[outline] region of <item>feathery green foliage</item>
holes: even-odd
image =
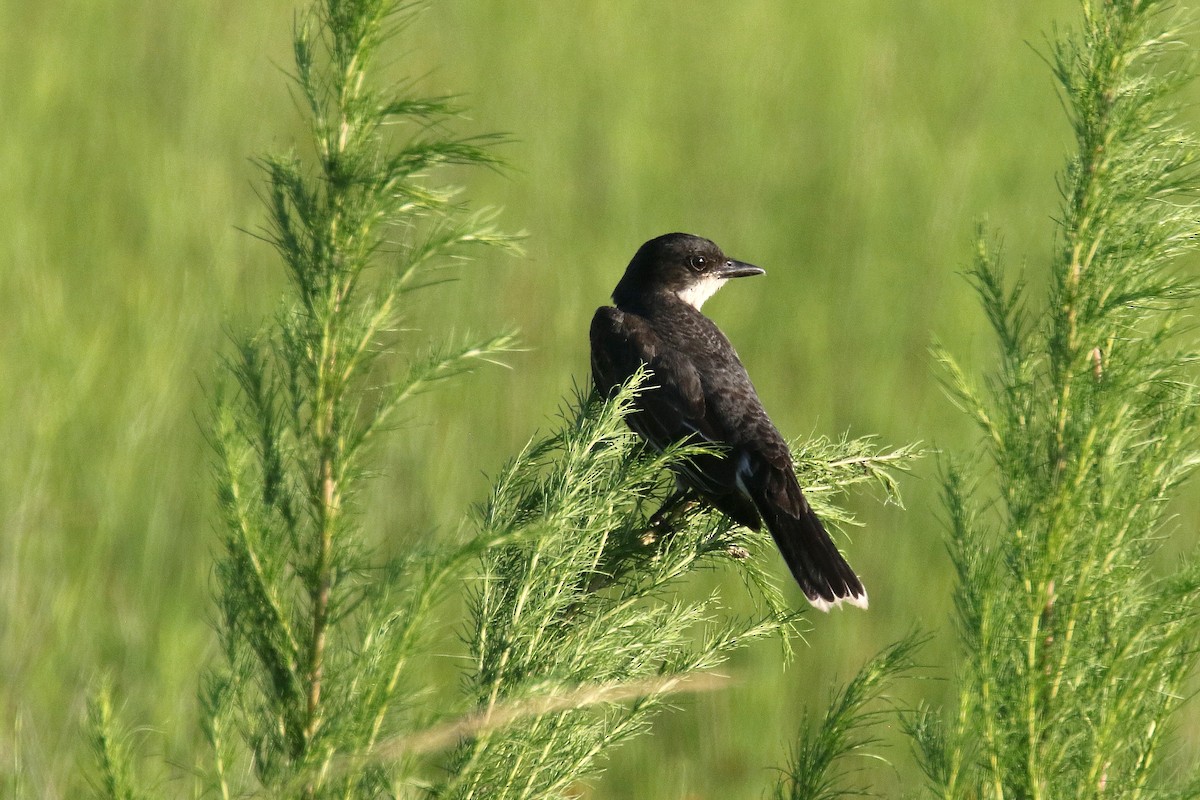
[[[1063,203],[1046,304],[1034,305],[1020,282],[1010,288],[996,250],[981,232],[971,277],[999,343],[999,365],[980,393],[947,353],[939,350],[954,398],[981,427],[994,468],[984,476],[956,462],[946,465],[945,502],[950,524],[950,550],[958,575],[956,608],[963,649],[958,706],[944,723],[927,709],[908,721],[934,794],[943,798],[1175,797],[1164,748],[1171,716],[1182,703],[1200,639],[1195,616],[1200,590],[1195,563],[1161,574],[1151,562],[1164,533],[1168,499],[1200,459],[1192,354],[1181,350],[1176,337],[1186,302],[1197,295],[1197,286],[1179,273],[1178,258],[1194,249],[1200,226],[1196,173],[1197,143],[1178,127],[1172,94],[1191,74],[1191,61],[1178,51],[1176,21],[1162,2],[1123,1],[1083,3],[1083,28],[1054,40],[1049,57],[1075,132],[1076,150],[1061,180]],[[981,483],[996,496],[985,502],[975,499]]]
[[[369,447],[405,400],[432,383],[451,376],[512,347],[510,335],[438,350],[412,361],[401,378],[394,358],[408,294],[431,282],[437,262],[466,244],[507,244],[511,241],[453,203],[453,192],[429,187],[427,174],[442,164],[494,164],[479,138],[454,138],[441,123],[455,111],[445,100],[403,97],[373,86],[372,73],[381,43],[406,21],[412,9],[393,0],[328,0],[300,20],[294,36],[295,84],[311,123],[316,164],[309,165],[295,154],[263,158],[270,223],[265,235],[286,264],[290,292],[276,318],[255,335],[238,339],[227,369],[238,385],[218,394],[213,440],[224,523],[223,550],[216,567],[219,625],[226,663],[207,676],[202,691],[206,734],[213,751],[211,782],[225,798],[255,791],[297,792],[305,797],[372,796],[391,787],[405,762],[376,762],[352,775],[329,773],[335,759],[365,754],[403,714],[422,683],[407,672],[429,613],[449,575],[476,556],[481,539],[446,553],[414,555],[407,564],[374,564],[355,504],[370,471]],[[411,137],[398,145],[386,126],[408,125]]]
[[[890,684],[913,669],[913,654],[923,643],[923,639],[914,633],[889,646],[865,664],[847,684],[831,693],[828,707],[819,723],[803,733],[792,755],[789,765],[775,789],[774,797],[778,800],[833,800],[849,795],[867,795],[865,787],[850,785],[850,778],[857,770],[842,764],[850,756],[879,758],[867,750],[878,745],[880,739],[866,730],[893,714],[893,709],[872,708],[884,695]]]
[[[569,796],[578,782],[598,773],[601,753],[646,729],[653,713],[665,707],[669,692],[725,662],[733,651],[758,639],[793,628],[799,615],[787,609],[763,567],[775,551],[768,534],[737,527],[719,513],[692,508],[669,534],[650,526],[650,517],[669,490],[669,465],[696,452],[695,446],[650,454],[622,422],[645,375],[639,375],[608,403],[580,395],[565,413],[558,432],[529,446],[502,474],[480,516],[483,536],[515,540],[485,554],[485,573],[471,604],[473,626],[469,636],[474,665],[467,683],[485,721],[495,707],[528,704],[535,709],[514,725],[481,731],[460,747],[451,761],[450,776],[436,792],[439,797],[530,798]],[[875,455],[866,440],[836,443],[814,442],[801,454],[802,478],[820,473],[825,496],[873,479],[892,487],[888,468],[904,467],[913,454],[909,448]],[[725,618],[719,593],[690,601],[674,593],[689,572],[735,563],[762,610],[751,619]],[[574,696],[579,686],[645,686],[632,701],[604,703],[597,707],[539,710],[543,697]]]
[[[96,766],[93,781],[93,789],[96,795],[107,800],[137,800],[145,796],[137,790],[133,774],[134,765],[128,739],[130,735],[116,718],[112,706],[112,687],[106,680],[89,701],[87,711],[87,731]]]

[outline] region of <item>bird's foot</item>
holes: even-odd
[[[745,560],[750,557],[750,553],[746,548],[739,545],[734,545],[732,544],[727,546],[726,551],[729,556],[735,560]]]
[[[643,546],[650,547],[663,540],[668,539],[678,531],[681,519],[696,506],[698,501],[691,492],[683,491],[675,491],[649,519],[647,529],[641,536],[641,542]]]

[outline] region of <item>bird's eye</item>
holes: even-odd
[[[698,272],[704,270],[707,264],[707,260],[704,256],[694,255],[689,258],[688,265],[692,270]]]

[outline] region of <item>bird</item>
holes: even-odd
[[[757,531],[766,526],[803,594],[814,607],[826,612],[844,602],[866,609],[869,599],[860,579],[841,554],[800,488],[789,446],[768,415],[747,372],[729,339],[700,309],[730,279],[766,274],[763,268],[727,257],[713,241],[691,234],[669,233],[647,241],[637,250],[611,295],[614,305],[597,308],[590,326],[591,372],[599,396],[610,399],[639,369],[649,369],[650,377],[634,399],[625,423],[652,447],[660,451],[679,443],[706,445],[706,450],[673,466],[677,487],[654,518],[687,501],[703,500],[742,526]]]

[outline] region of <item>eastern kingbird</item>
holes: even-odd
[[[844,601],[866,609],[868,597],[859,578],[841,555],[799,487],[789,447],[768,416],[745,369],[727,337],[699,309],[730,278],[764,274],[761,268],[727,258],[715,243],[700,237],[674,232],[648,241],[637,251],[612,295],[616,307],[604,306],[596,311],[590,328],[591,364],[595,386],[601,395],[608,398],[644,364],[652,373],[649,384],[635,399],[628,425],[657,450],[682,441],[714,445],[715,453],[695,456],[674,468],[679,489],[663,506],[667,507],[696,494],[743,526],[757,531],[765,523],[798,584],[811,603],[824,612]]]

